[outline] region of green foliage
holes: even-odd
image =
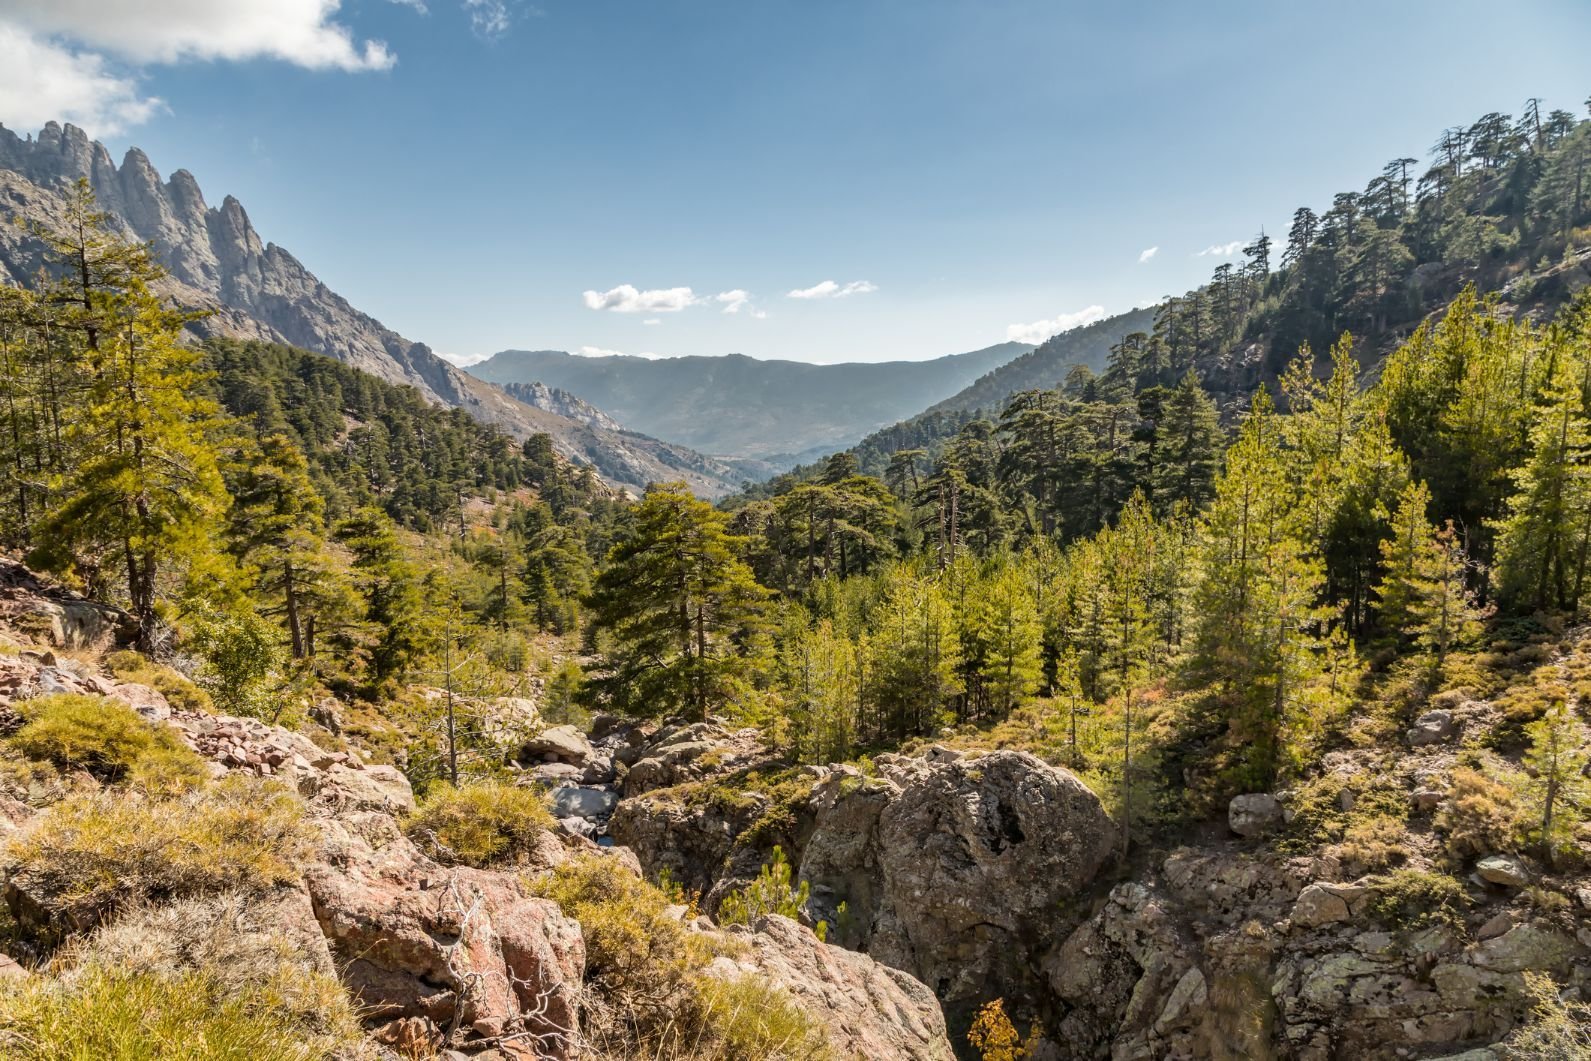
[[[190,971],[170,976],[124,972],[96,965],[64,977],[32,977],[11,986],[0,1000],[0,1052],[17,1061],[80,1061],[89,1057],[129,1061],[330,1061],[358,1041],[358,1026],[345,999],[340,1013],[304,1014],[283,1005],[283,984],[236,985],[209,971]],[[333,982],[323,992],[328,998],[342,997]],[[322,974],[295,970],[295,974],[323,980]],[[333,1023],[329,1032],[315,1025]]]
[[[192,619],[188,643],[204,659],[199,680],[223,713],[261,718],[276,722],[280,717],[286,700],[276,688],[285,659],[278,630],[253,608],[238,607],[226,609],[205,608]]]
[[[1368,909],[1372,917],[1396,928],[1414,930],[1439,924],[1462,928],[1463,912],[1469,901],[1462,882],[1448,875],[1413,869],[1401,869],[1372,880]]]
[[[1503,1043],[1504,1055],[1509,1061],[1574,1061],[1591,1055],[1591,1006],[1583,1002],[1567,1002],[1561,997],[1558,986],[1547,973],[1527,969],[1522,973],[1525,993],[1531,1004],[1529,1020]]]
[[[1584,818],[1591,795],[1591,783],[1585,773],[1591,754],[1587,749],[1585,732],[1578,719],[1561,700],[1552,706],[1542,718],[1526,727],[1530,745],[1523,763],[1531,778],[1528,788],[1529,798],[1538,812],[1536,835],[1550,863],[1556,865],[1564,853],[1574,848],[1577,827]]]
[[[670,912],[670,896],[629,873],[616,858],[589,854],[561,866],[531,885],[581,923],[587,954],[586,981],[590,991],[581,1029],[595,1047],[613,1056],[641,1056],[670,1059],[703,1058],[718,1061],[803,1059],[819,1061],[830,1056],[823,1028],[789,996],[752,976],[725,980],[704,973],[717,951],[709,938],[690,930]]]
[[[605,640],[608,670],[592,677],[587,688],[597,702],[631,714],[679,713],[695,719],[744,701],[766,650],[763,590],[737,555],[742,542],[728,532],[727,517],[690,495],[682,483],[651,487],[634,512],[630,528],[612,551],[592,593],[593,627]]]
[[[513,864],[533,852],[539,837],[556,824],[540,792],[501,782],[475,782],[456,788],[444,782],[434,783],[404,825],[405,833],[435,859],[445,864],[462,864],[481,868]]]
[[[792,870],[781,847],[774,846],[770,863],[764,864],[757,878],[746,886],[725,895],[717,911],[720,924],[753,924],[772,913],[799,921],[809,898],[810,886],[806,880],[792,886]],[[826,935],[827,924],[820,922],[817,932],[821,939]]]
[[[19,703],[26,722],[9,740],[10,746],[27,757],[50,762],[61,770],[85,769],[106,782],[131,778],[138,786],[151,785],[160,790],[191,787],[207,777],[203,761],[168,727],[148,723],[121,700],[74,694],[56,694]]]

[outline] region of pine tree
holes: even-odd
[[[927,733],[948,720],[952,702],[964,689],[957,676],[961,658],[954,612],[938,578],[918,573],[911,565],[898,564],[885,575],[882,600],[875,613],[868,671],[869,697],[877,706],[887,733],[898,740],[910,735]]]
[[[1210,500],[1218,463],[1221,435],[1217,410],[1200,386],[1196,375],[1190,371],[1169,394],[1162,406],[1163,418],[1155,430],[1158,461],[1149,489],[1157,511],[1164,514],[1180,503],[1196,511]]]
[[[1556,866],[1560,851],[1574,846],[1575,832],[1591,795],[1591,786],[1584,774],[1589,759],[1584,729],[1574,714],[1561,699],[1552,705],[1542,718],[1525,728],[1531,745],[1525,757],[1525,765],[1531,776],[1531,793],[1540,809],[1539,836],[1549,864]]]
[[[1570,375],[1567,361],[1561,361],[1558,373],[1542,394],[1542,407],[1530,432],[1532,456],[1515,474],[1516,492],[1509,502],[1509,514],[1497,524],[1499,590],[1505,600],[1542,610],[1554,607],[1573,612],[1578,609],[1583,595],[1588,544],[1591,540],[1591,435],[1588,431],[1579,380]]]
[[[150,287],[164,275],[144,248],[125,244],[110,234],[83,181],[69,202],[66,232],[46,234],[51,265],[61,274],[46,296],[64,307],[59,326],[79,337],[77,372],[82,383],[78,416],[66,425],[61,443],[68,460],[51,482],[51,506],[37,528],[38,558],[57,570],[81,572],[118,556],[129,608],[137,620],[139,649],[154,652],[159,638],[158,602],[164,578],[213,549],[212,528],[229,505],[213,443],[220,426],[218,407],[204,395],[200,353],[180,340],[180,332],[192,316],[165,308]]]
[[[392,520],[379,509],[369,506],[358,509],[336,527],[336,538],[351,554],[354,583],[365,604],[364,621],[376,631],[367,649],[368,684],[378,688],[399,679],[418,664],[426,648],[425,601],[420,570],[400,540]]]
[[[259,441],[257,452],[248,453],[235,483],[231,535],[238,562],[255,572],[253,591],[265,601],[264,614],[280,617],[286,628],[292,658],[299,660],[315,657],[317,633],[329,634],[343,629],[364,611],[364,603],[357,598],[346,564],[329,543],[324,524],[324,501],[312,483],[304,455],[283,435],[269,435]]]
[[[1018,565],[1005,557],[988,577],[980,580],[974,591],[970,618],[981,661],[979,680],[990,708],[999,719],[1008,716],[1038,685],[1042,677],[1040,646],[1042,632],[1037,605]]]
[[[743,543],[728,533],[727,516],[692,496],[682,483],[653,485],[635,508],[630,529],[614,547],[591,595],[592,627],[608,649],[608,669],[587,686],[603,702],[631,714],[660,715],[676,711],[699,721],[712,711],[741,702],[759,670],[766,645],[764,592],[738,554]]]

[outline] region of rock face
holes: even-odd
[[[741,928],[731,934],[750,946],[750,955],[738,959],[720,958],[710,971],[719,976],[751,975],[782,989],[815,1012],[829,1015],[826,1022],[837,1057],[866,1058],[872,1061],[952,1061],[954,1055],[947,1040],[943,1015],[932,993],[919,981],[866,956],[821,942],[810,929],[775,914],[759,920],[755,932]]]
[[[25,139],[0,126],[0,213],[55,223],[63,213],[62,190],[78,177],[88,178],[100,204],[126,236],[152,243],[156,258],[171,272],[164,293],[188,307],[217,310],[216,316],[195,325],[195,332],[285,343],[330,356],[389,381],[412,386],[432,401],[457,407],[520,438],[546,432],[564,457],[593,467],[611,482],[638,489],[651,481],[683,479],[704,496],[719,496],[738,488],[746,473],[689,449],[618,429],[602,415],[564,415],[587,405],[570,395],[567,402],[526,403],[464,372],[421,343],[408,340],[356,308],[326,286],[288,251],[259,237],[241,203],[229,196],[217,207],[208,206],[192,174],[180,169],[164,183],[144,153],[133,147],[118,168],[106,149],[75,126],[50,123],[34,138]],[[8,224],[0,227],[0,281],[31,284],[42,260],[40,243]]]
[[[833,939],[923,980],[956,1015],[991,997],[1034,1003],[1046,992],[1037,970],[1066,904],[1084,894],[1114,849],[1116,831],[1096,797],[1076,778],[1025,753],[997,752],[973,758],[878,756],[876,777],[864,777],[853,767],[818,768],[798,825],[781,839],[754,826],[769,808],[754,792],[730,803],[697,798],[689,784],[622,801],[610,827],[615,840],[631,846],[651,873],[665,868],[685,886],[705,892],[709,908],[723,893],[756,874],[772,843],[783,842],[799,877],[811,887],[810,915],[830,923]],[[699,762],[711,753],[692,750],[689,761]]]
[[[443,869],[425,859],[381,816],[353,820],[352,828],[334,829],[323,862],[310,867],[304,876],[316,919],[330,942],[342,976],[371,1021],[425,1020],[435,1029],[460,1028],[483,1040],[524,1033],[540,1043],[542,1057],[573,1057],[585,950],[579,926],[548,900],[528,897],[516,875],[463,868]]]

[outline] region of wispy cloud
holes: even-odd
[[[1147,263],[1157,255],[1160,249],[1158,245],[1143,250],[1138,257],[1139,263]]]
[[[750,306],[751,294],[743,289],[735,289],[714,295],[714,301],[723,305],[722,312],[726,314],[738,314],[743,308]]]
[[[805,300],[849,297],[855,295],[871,293],[878,290],[877,285],[865,280],[853,281],[842,285],[833,280],[824,280],[814,286],[802,289],[791,290],[786,297]]]
[[[581,356],[590,357],[635,357],[653,360],[658,359],[663,359],[665,355],[652,352],[641,352],[633,354],[629,354],[619,351],[589,345],[579,347],[576,352]]]
[[[1242,249],[1246,241],[1239,239],[1223,244],[1213,244],[1198,252],[1195,256],[1200,257],[1211,256],[1225,258],[1233,257]]]
[[[1036,321],[1028,324],[1011,324],[1007,330],[1007,340],[1038,344],[1056,335],[1101,319],[1107,315],[1103,306],[1092,305],[1071,313],[1063,313],[1052,319]]]
[[[482,354],[460,354],[441,352],[439,356],[457,366],[462,367],[468,367],[487,360],[490,355]]]
[[[472,30],[479,36],[488,40],[494,40],[504,35],[512,25],[512,20],[505,0],[463,0],[463,5],[469,17]]]

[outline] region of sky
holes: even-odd
[[[120,154],[138,144],[162,173],[190,169],[213,205],[229,193],[242,200],[262,238],[288,248],[333,289],[398,331],[462,362],[511,347],[669,356],[733,353],[821,362],[922,359],[1050,333],[1190,289],[1262,229],[1283,243],[1293,209],[1363,188],[1389,158],[1426,155],[1442,129],[1496,110],[1517,113],[1528,96],[1583,115],[1591,88],[1591,3],[1586,0],[1333,0],[1329,3],[927,0],[0,0],[0,123],[25,134],[52,118],[77,122]]]

